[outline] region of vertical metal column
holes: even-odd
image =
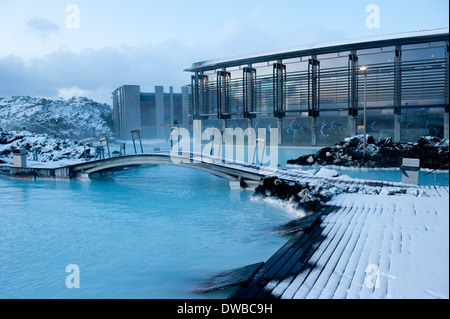
[[[281,118],[285,116],[285,105],[284,101],[285,91],[284,89],[286,80],[286,66],[282,64],[281,60],[277,63],[273,63],[273,109],[274,117]]]
[[[444,97],[445,101],[444,120],[444,137],[445,139],[449,139],[449,41],[446,41],[445,56],[446,61],[445,72],[445,90]]]
[[[358,58],[356,54],[356,50],[352,50],[349,55],[348,66],[348,116],[349,114],[348,121],[348,135],[353,136],[357,134],[357,130],[356,117],[358,114]]]
[[[201,110],[200,115],[203,114],[209,114],[208,95],[207,93],[208,89],[208,77],[203,74],[203,72],[199,75],[200,87],[200,97],[199,102],[200,100],[199,110]]]
[[[446,41],[445,54],[445,91],[444,95],[445,103],[445,113],[449,113],[449,57],[449,41]]]
[[[308,115],[316,118],[319,114],[320,94],[320,88],[319,90],[320,82],[320,62],[317,60],[315,55],[309,60],[308,69]]]
[[[229,98],[230,90],[230,80],[231,74],[223,70],[221,71],[217,71],[217,113],[218,119],[221,119],[230,117],[230,96]]]
[[[224,71],[225,77],[225,84],[224,89],[225,89],[223,93],[224,94],[225,108],[225,113],[227,113],[227,117],[230,117],[229,113],[231,113],[230,96],[231,89],[230,86],[231,77],[231,73]]]
[[[363,162],[365,165],[366,159],[366,140],[367,136],[366,132],[367,122],[367,67],[364,71],[364,109],[363,114],[364,112],[363,125],[364,126],[363,139],[364,143],[363,144]]]
[[[393,96],[394,104],[394,114],[401,114],[402,92],[402,52],[401,45],[397,45],[395,49],[394,72],[394,98]]]
[[[217,95],[217,118],[220,119],[222,118],[223,110],[222,111],[223,105],[222,96],[223,98],[222,89],[223,84],[222,75],[223,71],[217,71],[216,83]]]
[[[356,51],[352,50],[351,54],[349,54],[348,69],[348,115],[354,116],[358,115],[358,103],[357,80],[358,58],[356,55]]]
[[[256,70],[250,66],[248,67],[244,67],[243,70],[243,118],[250,118],[255,115],[250,113],[256,111],[256,91],[255,87],[256,79]]]
[[[402,96],[401,98],[402,92],[402,49],[401,45],[397,45],[395,49],[394,68],[394,94],[393,98],[394,110],[394,141],[401,141],[401,126],[402,118],[401,111]]]
[[[201,114],[206,114],[209,112],[208,83],[208,76],[204,75],[203,72],[197,72],[191,77],[192,99],[192,103],[193,119],[199,119],[201,116]]]

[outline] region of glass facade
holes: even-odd
[[[272,121],[272,126],[281,126],[282,145],[330,145],[348,136],[360,133],[361,121],[365,101],[368,124],[367,132],[377,137],[389,135],[406,140],[415,140],[422,134],[444,136],[444,113],[448,111],[448,33],[439,40],[397,38],[385,40],[383,45],[377,43],[373,46],[350,43],[333,51],[333,46],[324,51],[324,47],[315,54],[312,50],[308,50],[268,57],[266,61],[261,62],[259,57],[241,64],[235,61],[229,61],[230,66],[224,65],[193,71],[191,87],[194,119],[224,119],[232,125],[233,120],[245,118],[262,121]],[[365,72],[360,70],[361,65],[369,68]],[[395,131],[395,126],[398,121],[400,133]],[[355,119],[353,125],[349,118]],[[400,117],[395,122],[394,116]]]
[[[446,58],[446,47],[445,42],[433,42],[420,45],[405,45],[402,49],[402,62],[404,69],[402,76],[402,105],[405,106],[404,112],[412,112],[411,107],[418,106],[443,106],[445,102],[446,81],[448,81],[448,73],[446,77],[448,70],[448,58]]]

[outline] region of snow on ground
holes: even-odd
[[[353,299],[357,298],[370,299],[389,298],[398,299],[449,298],[449,197],[417,197],[409,195],[394,196],[380,195],[342,194],[333,199],[330,203],[338,205],[342,208],[335,213],[327,215],[323,220],[324,229],[322,233],[328,234],[307,262],[315,267],[301,272],[296,276],[288,278],[279,283],[269,283],[269,287],[274,289],[273,294],[282,298],[324,298]]]
[[[400,213],[394,216],[394,224],[389,224],[386,219],[385,227],[393,233],[400,232],[401,240],[397,240],[400,250],[392,251],[390,264],[385,265],[387,275],[393,276],[384,278],[390,286],[387,290],[388,295],[406,298],[449,298],[449,197],[429,198],[406,198],[402,202],[394,201]],[[392,198],[387,198],[386,201],[392,200]],[[406,242],[402,242],[404,237]]]
[[[376,181],[364,181],[352,178],[346,175],[341,175],[335,170],[324,168],[319,169],[307,170],[291,170],[287,171],[279,170],[264,177],[256,189],[253,198],[254,200],[261,199],[268,203],[277,205],[284,208],[297,217],[302,217],[320,209],[322,205],[326,204],[336,196],[340,194],[350,193],[380,195],[398,195],[407,194],[418,197],[429,196],[425,190],[414,186],[398,183],[390,183],[390,186],[382,185]]]
[[[333,169],[331,169],[321,168],[316,174],[315,172],[315,176],[322,177],[335,177],[340,176],[340,173],[337,171]]]
[[[84,158],[84,149],[76,140],[66,139],[62,139],[46,134],[37,134],[26,131],[9,131],[11,132],[0,131],[0,160],[12,159],[12,151],[15,149],[25,149],[27,152],[27,161],[32,161],[34,149],[38,148],[37,155],[38,155],[37,162],[54,162],[59,161],[58,166],[63,166],[64,161],[77,160]],[[93,152],[92,148],[87,148],[87,151],[92,154]]]
[[[306,171],[299,171],[298,177],[284,178],[283,172],[279,171],[264,178],[256,190],[253,200],[261,199],[266,202],[283,207],[299,218],[319,209],[322,204],[336,205],[339,209],[330,214],[321,216],[322,236],[312,246],[316,250],[308,256],[307,267],[294,276],[289,276],[280,282],[276,280],[269,282],[265,288],[277,297],[302,299],[306,298],[345,299],[362,298],[366,299],[379,298],[449,298],[449,204],[448,189],[438,190],[431,188],[395,183],[380,184],[369,181],[362,181],[339,175],[337,171],[323,168]]]
[[[63,159],[55,161],[43,162],[34,161],[30,160],[27,159],[27,168],[46,168],[50,169],[63,167],[78,164],[86,161],[83,159]],[[4,162],[3,166],[4,165],[13,165],[13,159],[11,158],[1,158],[0,160]],[[0,165],[2,165],[1,163],[0,161]]]

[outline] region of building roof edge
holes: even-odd
[[[342,49],[354,47],[363,48],[380,45],[380,44],[398,41],[402,42],[415,41],[421,38],[434,37],[449,37],[449,27],[444,28],[407,32],[403,32],[391,34],[343,40],[299,46],[256,53],[252,53],[228,58],[222,58],[203,61],[193,63],[191,67],[184,70],[191,72],[219,68],[217,67],[233,66],[246,63],[246,61],[252,61],[261,62],[258,60],[266,60],[280,58],[288,58],[294,55],[308,55],[309,52],[325,53],[334,49]]]

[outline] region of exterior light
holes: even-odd
[[[366,161],[366,120],[367,114],[366,116],[367,100],[367,73],[368,67],[366,66],[362,66],[358,69],[363,72],[364,72],[364,127],[363,146],[363,163],[367,162]]]

